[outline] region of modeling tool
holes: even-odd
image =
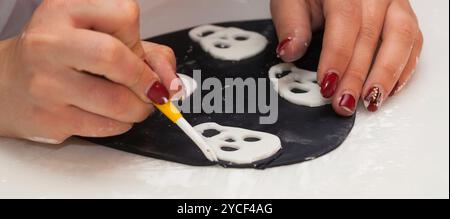
[[[181,113],[175,106],[172,102],[168,102],[160,105],[155,103],[155,105],[163,114],[173,122],[178,125],[190,139],[196,144],[206,157],[209,161],[217,162],[218,158],[214,152],[207,144],[204,139],[186,120]]]

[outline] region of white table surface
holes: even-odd
[[[0,197],[19,198],[29,197],[34,198],[390,198],[449,198],[449,23],[449,2],[445,0],[421,1],[414,2],[425,36],[425,45],[419,68],[410,85],[400,94],[387,103],[379,113],[370,114],[361,109],[355,126],[347,141],[336,151],[317,160],[302,164],[265,170],[248,170],[226,169],[219,167],[192,167],[134,155],[72,139],[60,146],[50,146],[16,140],[0,138]],[[149,36],[203,23],[233,20],[269,17],[267,0],[192,0],[186,1],[164,0],[142,1],[142,16],[143,36]]]

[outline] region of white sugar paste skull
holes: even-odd
[[[269,158],[274,155],[282,148],[280,139],[276,136],[268,133],[253,131],[240,128],[221,126],[215,123],[204,123],[194,127],[198,132],[204,136],[207,143],[214,151],[219,159],[223,161],[230,162],[234,164],[249,164]]]
[[[320,91],[320,87],[317,83],[317,73],[297,68],[294,64],[288,63],[283,63],[272,67],[269,71],[269,77],[275,89],[279,94],[283,98],[290,102],[295,104],[300,105],[311,107],[317,107],[329,104],[331,102],[322,96]]]
[[[252,57],[260,53],[266,48],[268,41],[264,36],[258,33],[244,30],[237,28],[227,28],[210,25],[205,25],[192,29],[189,33],[191,39],[199,43],[204,50],[204,51],[209,53],[215,58],[228,61],[238,61]]]

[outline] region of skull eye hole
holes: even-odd
[[[229,152],[233,152],[238,150],[240,149],[232,147],[226,146],[222,146],[221,149],[222,151]]]
[[[261,141],[261,139],[257,137],[248,137],[244,138],[244,141],[249,142],[256,142]]]
[[[293,72],[289,70],[287,70],[280,73],[277,73],[276,76],[277,80],[278,79],[282,78],[290,74],[291,73]]]
[[[202,32],[200,35],[200,37],[206,37],[215,33],[214,31],[209,30]]]
[[[225,141],[231,143],[236,142],[236,140],[232,138],[228,138],[226,139],[225,140]]]
[[[298,94],[307,93],[307,91],[297,88],[293,88],[292,90],[291,88],[291,92],[295,94]]]
[[[221,132],[215,129],[208,129],[204,131],[203,131],[202,135],[205,137],[210,138],[220,134]]]
[[[221,49],[227,49],[231,47],[229,44],[222,42],[218,42],[214,44],[215,47]]]
[[[245,41],[249,39],[249,37],[247,36],[236,36],[233,38],[237,41]]]

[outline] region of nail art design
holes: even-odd
[[[330,73],[327,73],[321,84],[321,94],[326,98],[330,98],[334,95],[336,91],[338,86],[339,76],[338,74],[333,72],[328,72]]]
[[[352,96],[354,95],[348,94],[344,94],[346,95],[343,95],[339,104],[340,107],[347,111],[351,113],[355,113],[354,112],[356,108],[356,99]]]
[[[167,89],[158,81],[156,81],[147,92],[147,97],[154,103],[160,105],[167,103],[169,101],[170,95]]]
[[[376,112],[380,107],[382,103],[382,93],[379,87],[373,87],[365,98],[365,104],[367,109],[371,112]]]
[[[287,38],[279,43],[279,44],[276,51],[278,56],[279,57],[283,55],[284,55],[285,50],[286,48],[290,43],[293,39],[292,37],[289,37]]]

